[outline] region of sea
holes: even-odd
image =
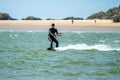
[[[50,42],[48,39],[48,32],[46,31],[41,32],[43,31],[38,32],[34,31],[0,31],[0,80],[120,80],[120,32],[90,32],[72,31],[68,31],[62,32],[62,36],[60,37],[56,37],[59,42],[59,47],[54,49],[56,49],[56,51],[49,51],[46,49],[50,46]],[[55,43],[54,46],[55,48]]]

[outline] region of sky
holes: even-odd
[[[72,17],[70,16],[76,17],[80,17],[85,19],[92,14],[95,13],[102,11],[106,12],[109,9],[114,7],[118,7],[120,4],[120,0],[1,0],[0,3],[0,12],[4,13],[8,13],[12,18],[20,19],[25,18],[29,16],[32,16],[37,17],[43,19],[51,18],[54,19],[62,19],[66,17]]]

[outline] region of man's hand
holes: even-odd
[[[57,37],[58,36],[62,36],[62,33],[58,33]]]

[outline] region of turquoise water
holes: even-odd
[[[82,32],[82,33],[78,31],[76,32],[63,32],[63,36],[56,38],[59,40],[60,46],[60,47],[55,49],[58,51],[47,51],[46,48],[48,48],[50,43],[47,38],[47,32],[17,32],[1,31],[0,34],[0,80],[120,80],[120,33],[109,33],[101,32],[103,33],[87,32]]]

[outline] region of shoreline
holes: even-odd
[[[72,28],[68,27],[60,27],[62,28],[58,27],[60,28],[57,27],[58,31],[61,32],[99,32],[97,33],[102,32],[109,32],[120,33],[120,28],[101,28],[87,27],[88,28],[84,27],[73,27],[75,28],[71,27]],[[4,27],[0,27],[0,33],[1,31],[5,31],[10,32],[8,31],[13,32],[48,32],[49,27],[47,26],[42,27],[36,26],[24,26],[20,27],[22,26],[16,26],[18,27],[14,26],[7,27],[9,26],[2,26]]]
[[[71,20],[0,20],[0,31],[38,31],[36,32],[43,31],[48,31],[49,27],[50,27],[51,23],[55,23],[56,24],[56,28],[59,30],[61,31],[59,32],[66,31],[78,31],[93,32],[120,32],[120,23],[113,23],[112,20],[97,20],[96,24],[94,21],[95,20],[74,20],[74,23],[72,24]]]

